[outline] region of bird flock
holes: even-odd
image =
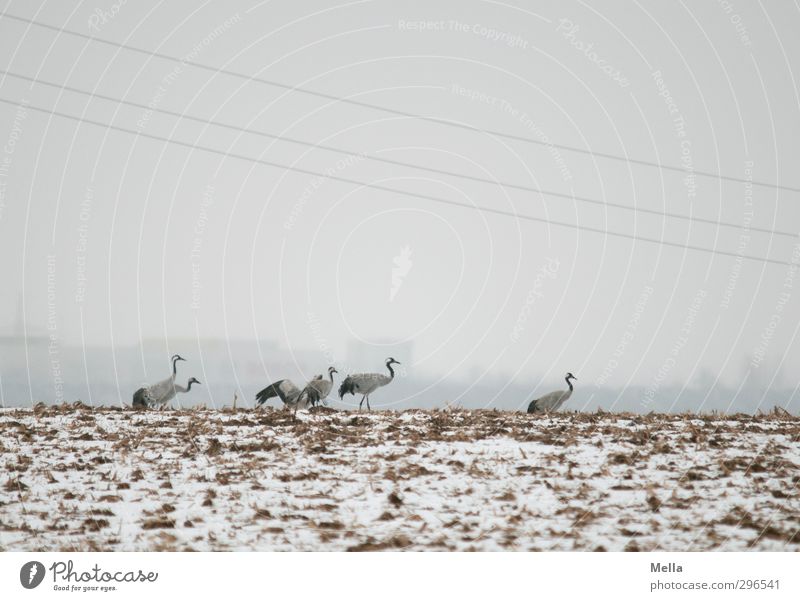
[[[323,402],[334,388],[334,374],[339,373],[333,365],[327,369],[328,378],[324,378],[322,374],[316,375],[301,388],[289,379],[281,379],[265,387],[256,394],[256,408],[261,407],[269,400],[276,397],[280,399],[284,406],[296,412],[300,409],[309,409]],[[201,384],[196,378],[190,377],[185,387],[176,383],[178,361],[187,361],[178,354],[171,356],[172,368],[172,375],[154,384],[140,388],[133,394],[133,406],[141,408],[163,408],[179,393],[188,393],[193,384]],[[344,399],[345,394],[360,395],[359,412],[366,401],[367,411],[371,411],[369,399],[372,393],[392,382],[396,376],[392,365],[402,365],[395,359],[389,356],[384,363],[388,373],[358,373],[347,375],[338,388],[339,399]],[[574,389],[571,381],[578,379],[569,371],[564,378],[569,389],[551,392],[530,402],[526,413],[546,413],[558,410],[570,397]]]

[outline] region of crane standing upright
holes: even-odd
[[[533,413],[555,411],[559,409],[570,397],[573,391],[573,386],[570,379],[578,380],[572,373],[568,372],[565,378],[568,386],[568,390],[554,391],[532,401],[529,405],[527,411],[529,413]]]
[[[370,412],[369,395],[377,389],[386,385],[393,381],[395,374],[391,364],[396,364],[400,365],[400,363],[390,356],[385,363],[386,367],[389,371],[389,375],[374,373],[364,373],[348,375],[340,386],[338,392],[341,400],[346,393],[354,395],[357,393],[362,394],[362,398],[359,404],[359,411],[366,399],[367,408]]]

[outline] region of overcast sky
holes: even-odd
[[[0,329],[11,331],[22,297],[28,333],[53,333],[62,345],[133,346],[143,339],[216,338],[276,340],[284,349],[336,349],[335,359],[345,361],[348,341],[361,340],[383,358],[383,345],[412,342],[411,373],[461,378],[483,371],[525,381],[533,376],[555,384],[570,370],[583,386],[664,386],[720,377],[718,384],[733,388],[750,383],[796,390],[800,360],[800,276],[790,263],[800,263],[800,72],[800,8],[791,2],[406,2],[40,2],[4,1],[0,29],[0,105]]]

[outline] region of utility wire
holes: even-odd
[[[79,117],[26,104],[25,108],[45,114],[120,132],[226,157],[263,165],[345,183],[357,186],[430,201],[441,204],[463,208],[561,227],[671,247],[760,262],[787,266],[794,263],[768,258],[741,254],[716,249],[684,244],[634,235],[527,215],[521,215],[514,212],[471,204],[431,195],[406,191],[379,184],[370,183],[334,175],[326,174],[303,168],[291,166],[199,145],[159,136],[131,129]],[[0,102],[12,106],[21,106],[18,102],[0,97]]]
[[[122,43],[115,42],[79,32],[61,28],[38,21],[3,12],[0,16],[20,22],[114,47],[189,66],[303,94],[395,115],[462,129],[535,145],[557,148],[561,150],[612,160],[686,174],[687,170],[681,167],[591,150],[583,148],[544,141],[505,132],[486,129],[447,119],[422,115],[349,98],[345,98],[264,78],[252,76],[232,70],[215,67]],[[692,170],[691,174],[720,180],[794,192],[800,192],[800,188],[756,180],[749,180],[701,170]]]
[[[634,206],[554,191],[477,176],[366,154],[328,145],[318,144],[265,131],[245,128],[218,121],[209,120],[182,113],[84,90],[35,78],[0,69],[1,74],[38,84],[87,96],[92,98],[130,106],[149,111],[153,111],[194,122],[239,132],[249,134],[350,156],[357,156],[377,162],[419,170],[492,185],[576,201],[600,206],[682,220],[741,230],[743,226],[739,224],[706,218]],[[793,238],[798,234],[791,232],[751,226],[748,231]]]

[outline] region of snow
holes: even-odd
[[[800,420],[787,415],[734,416],[577,414],[541,416],[495,411],[338,412],[326,408],[303,412],[228,410],[138,411],[76,406],[0,410],[0,460],[5,471],[0,483],[0,550],[403,550],[800,550],[800,470]]]

